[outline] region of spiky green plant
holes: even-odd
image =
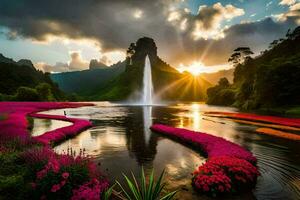
[[[101,197],[101,200],[109,200],[113,192],[113,188],[114,188],[116,184],[113,185],[105,191],[104,192]]]
[[[162,193],[164,188],[166,184],[162,182],[164,171],[161,173],[158,179],[155,184],[154,175],[154,170],[152,170],[148,183],[146,183],[145,172],[144,174],[144,170],[142,167],[141,178],[141,183],[139,184],[136,179],[135,175],[132,172],[132,180],[130,180],[124,173],[123,175],[126,181],[126,182],[129,189],[127,192],[124,188],[118,181],[116,181],[119,186],[124,194],[124,198],[130,200],[169,200],[173,199],[177,191],[170,192],[166,194],[163,197]]]

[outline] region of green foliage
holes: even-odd
[[[291,108],[286,111],[286,114],[292,116],[300,116],[300,105],[299,107],[295,107]]]
[[[110,187],[105,191],[104,190],[102,197],[101,195],[101,200],[110,200],[114,190],[113,190],[116,185],[115,183],[114,185],[113,185]]]
[[[146,183],[146,179],[144,171],[143,167],[142,170],[141,177],[141,181],[139,184],[134,174],[132,174],[132,180],[124,174],[125,181],[126,179],[127,187],[130,189],[126,190],[118,181],[117,183],[120,187],[124,194],[126,199],[131,200],[159,200],[157,199],[164,200],[168,200],[173,199],[177,192],[177,191],[172,192],[165,194],[167,195],[162,196],[162,193],[165,186],[165,183],[162,182],[164,171],[161,174],[156,182],[155,183],[154,176],[154,171],[152,170],[148,183]]]
[[[125,62],[119,62],[109,67],[102,69],[86,70],[80,71],[68,72],[52,74],[50,76],[53,81],[58,84],[59,88],[68,94],[72,94],[76,93],[77,99],[79,95],[86,99],[94,95],[108,84],[112,80],[125,71]]]
[[[251,58],[250,55],[254,54],[249,47],[239,47],[235,49],[233,53],[228,60],[228,62],[230,62],[234,64],[235,65],[241,64],[242,63],[250,59]]]
[[[207,103],[209,104],[220,105],[224,105],[228,106],[233,104],[235,99],[235,92],[233,89],[229,88],[230,86],[230,84],[227,78],[221,78],[219,81],[217,86],[209,88],[207,91],[208,98]]]
[[[47,101],[64,100],[65,98],[64,94],[60,90],[56,84],[51,81],[49,73],[44,73],[41,71],[37,70],[32,66],[25,65],[21,65],[13,61],[9,62],[11,63],[0,62],[0,101]]]
[[[51,86],[47,83],[41,83],[35,87],[36,90],[39,96],[39,100],[42,101],[55,101],[55,99],[52,93]]]
[[[235,68],[234,75],[234,83],[226,87],[219,83],[218,85],[207,90],[209,104],[226,105],[233,105],[246,110],[255,109],[261,109],[266,110],[266,108],[290,107],[300,105],[300,54],[300,45],[294,45],[300,43],[300,33],[299,35],[300,26],[293,32],[288,34],[288,38],[277,40],[271,44],[272,48],[263,52],[263,54],[242,64],[238,64]]]
[[[17,89],[16,98],[15,96],[17,102],[18,101],[39,101],[39,96],[36,90],[31,88],[25,87],[20,87]]]
[[[22,199],[22,198],[26,192],[27,187],[25,183],[24,178],[27,169],[24,167],[24,163],[19,159],[18,153],[12,153],[0,152],[0,199]]]

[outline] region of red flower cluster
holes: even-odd
[[[209,159],[206,163],[198,168],[193,174],[193,182],[195,187],[198,191],[207,192],[214,194],[227,192],[234,191],[238,191],[247,187],[251,187],[255,185],[257,177],[259,174],[257,168],[247,161],[245,160],[227,156],[223,156],[221,157],[213,157]]]
[[[77,189],[73,190],[73,195],[71,199],[72,200],[97,200],[101,199],[101,193],[107,189],[109,185],[110,184],[106,181],[99,182],[97,179],[92,179],[92,180],[82,185]]]
[[[184,129],[176,128],[160,124],[156,124],[151,127],[152,130],[163,133],[187,143],[199,146],[208,156],[208,161],[197,169],[193,174],[193,185],[197,191],[216,195],[220,193],[224,193],[236,191],[254,186],[256,182],[257,177],[259,174],[256,164],[256,159],[251,152],[236,144],[219,137],[214,136],[204,133],[196,132]]]

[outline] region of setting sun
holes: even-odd
[[[231,68],[231,65],[227,64],[215,65],[208,66],[203,63],[200,61],[194,61],[189,65],[185,65],[181,63],[177,68],[177,69],[180,73],[187,72],[191,73],[194,76],[198,76],[203,73],[212,73],[217,72],[221,70],[227,70]]]
[[[191,64],[187,66],[185,66],[182,64],[179,65],[178,70],[181,72],[187,71],[188,72],[195,76],[197,76],[202,73],[204,72],[208,72],[207,71],[206,67],[207,68],[203,63],[199,61],[196,61]]]

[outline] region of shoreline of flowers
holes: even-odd
[[[194,171],[193,176],[192,183],[196,191],[214,196],[219,194],[232,193],[253,188],[259,175],[258,169],[256,166],[257,159],[249,151],[238,145],[222,138],[204,133],[192,131],[180,128],[175,128],[170,126],[159,124],[155,124],[151,126],[151,130],[161,133],[191,145],[195,145],[207,154],[208,160]]]
[[[92,126],[92,124],[90,121],[86,120],[79,119],[66,117],[66,116],[53,115],[43,114],[33,113],[29,115],[32,117],[46,119],[52,119],[70,122],[72,123],[72,125],[60,128],[50,131],[44,133],[44,134],[38,136],[32,137],[36,140],[46,145],[47,145],[54,142],[55,143],[62,141],[79,133],[83,131]]]
[[[12,191],[17,191],[18,198],[27,199],[25,198],[36,199],[70,199],[74,200],[85,199],[99,199],[100,195],[108,188],[109,184],[105,176],[101,174],[93,160],[82,152],[76,156],[72,150],[62,154],[55,153],[51,148],[50,144],[53,142],[58,142],[70,136],[72,136],[93,125],[89,121],[80,119],[68,118],[64,116],[37,114],[37,112],[45,111],[50,109],[71,108],[94,105],[87,103],[42,102],[38,103],[24,102],[0,102],[0,114],[7,117],[0,121],[0,163],[5,163],[5,165],[0,165],[0,174],[3,180],[1,184],[0,198],[8,199],[15,198]],[[47,132],[40,136],[35,137],[31,137],[28,128],[28,122],[26,116],[60,120],[72,122],[72,125]]]
[[[250,113],[241,113],[227,112],[223,112],[212,111],[208,112],[205,112],[204,115],[205,115],[213,117],[221,117],[226,118],[241,119],[253,121],[258,121],[270,123],[274,124],[278,124],[287,126],[296,127],[300,127],[300,119],[298,118],[286,118],[282,117],[270,116],[258,115]]]

